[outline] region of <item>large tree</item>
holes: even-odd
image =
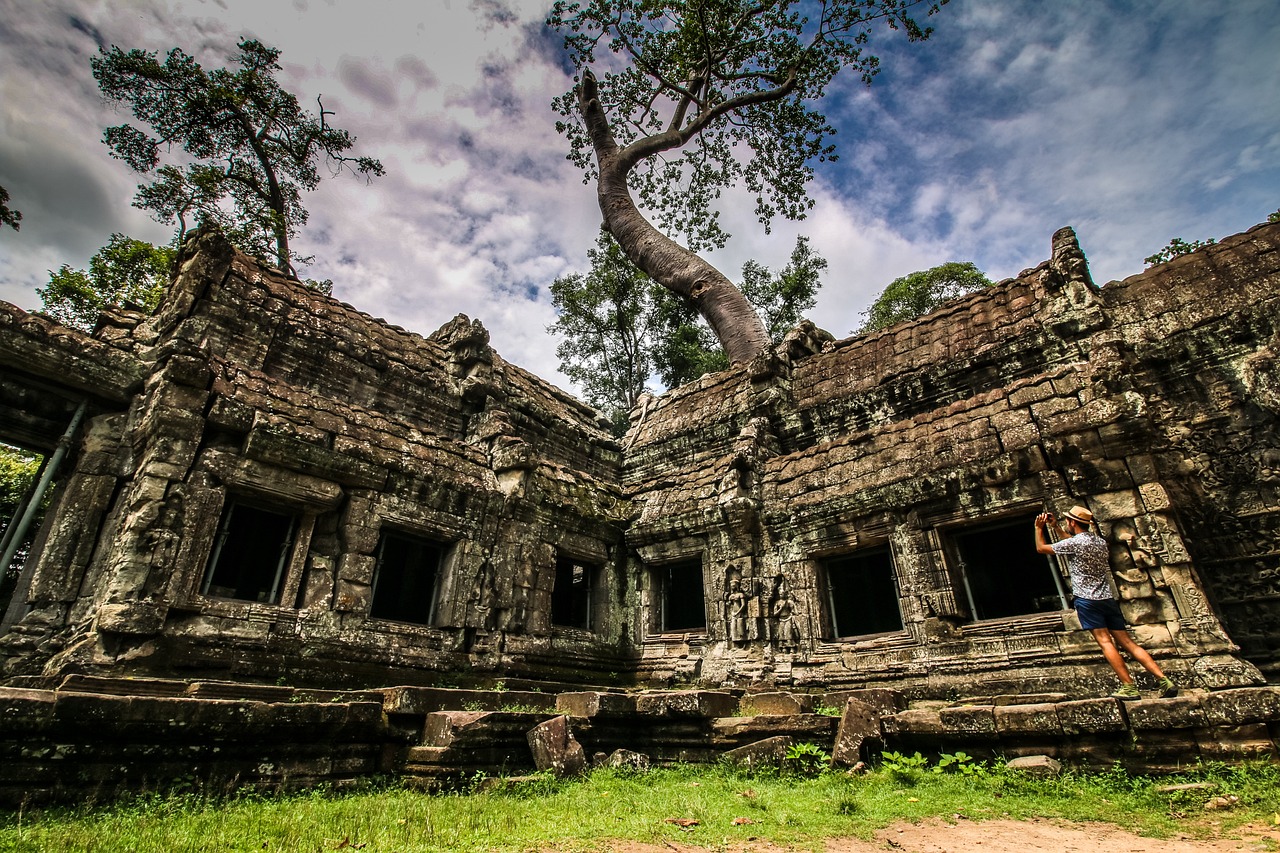
[[[140,185],[134,205],[152,211],[161,222],[177,222],[181,233],[198,218],[217,222],[247,252],[273,260],[280,269],[290,273],[295,256],[288,241],[309,218],[300,194],[319,185],[321,156],[335,173],[345,168],[369,178],[385,172],[376,158],[347,156],[355,141],[348,132],[328,125],[330,114],[317,97],[318,115],[302,109],[294,95],[284,90],[277,80],[279,51],[250,38],[238,42],[237,70],[222,68],[207,70],[179,48],[171,49],[161,63],[156,54],[138,49],[125,51],[114,45],[92,59],[93,73],[107,99],[127,104],[152,134],[127,123],[106,129],[103,139],[113,154],[139,172],[156,175],[151,183]],[[161,155],[178,148],[185,154],[177,162],[161,165]]]
[[[50,282],[46,287],[37,289],[46,313],[65,325],[91,332],[104,306],[130,303],[147,312],[154,310],[167,288],[176,250],[171,246],[157,246],[116,233],[112,235],[108,243],[92,257],[87,270],[75,269],[65,263],[57,272],[50,272]]]
[[[657,374],[666,387],[675,387],[706,373],[726,368],[729,362],[713,335],[687,300],[658,285],[628,260],[608,232],[601,232],[595,248],[589,251],[590,271],[557,278],[550,287],[559,318],[547,329],[561,339],[557,349],[561,370],[582,389],[585,398],[604,412],[618,436],[626,431],[629,412],[653,375]],[[754,309],[765,319],[770,342],[776,343],[800,322],[802,313],[812,307],[828,262],[810,248],[806,238],[799,237],[786,267],[775,273],[754,260],[743,265],[742,291]]]
[[[929,35],[910,14],[917,8],[931,14],[948,0],[682,0],[556,0],[547,22],[563,34],[567,55],[579,73],[576,87],[555,101],[564,120],[557,125],[570,139],[570,158],[595,183],[605,226],[635,265],[693,305],[710,326],[732,362],[748,360],[768,345],[768,333],[742,293],[721,273],[695,253],[727,239],[713,206],[723,189],[741,182],[756,195],[756,215],[766,227],[775,215],[801,219],[812,204],[804,188],[813,173],[812,162],[835,158],[831,126],[817,106],[836,74],[850,70],[869,83],[880,67],[866,46],[878,25],[901,30],[914,41]],[[657,224],[649,222],[632,196],[633,189]],[[684,239],[682,246],[659,228]],[[598,79],[591,67],[600,66],[604,75]]]
[[[864,313],[866,320],[858,331],[862,333],[879,330],[933,311],[947,301],[992,285],[991,281],[974,263],[951,261],[929,269],[912,273],[893,280]]]
[[[826,259],[812,249],[806,237],[799,236],[785,268],[775,273],[753,259],[743,265],[739,290],[762,321],[769,344],[776,344],[803,319],[803,314],[814,306],[822,275],[828,265]],[[728,368],[729,360],[710,327],[698,314],[693,302],[662,288],[653,288],[654,319],[653,361],[655,370],[667,387],[675,387],[693,380],[704,374]]]
[[[13,210],[8,207],[8,203],[10,198],[8,191],[2,186],[0,186],[0,226],[9,225],[13,230],[18,231],[20,227],[19,223],[23,217],[20,211]]]

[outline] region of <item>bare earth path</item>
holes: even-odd
[[[1072,824],[1048,820],[1001,820],[948,822],[934,820],[915,824],[900,824],[878,832],[873,842],[850,838],[829,840],[823,850],[827,853],[882,853],[887,850],[905,853],[1071,853],[1220,853],[1240,851],[1255,853],[1280,850],[1280,826],[1247,825],[1231,833],[1232,837],[1209,840],[1193,840],[1186,836],[1167,839],[1145,838],[1107,824]],[[709,839],[699,842],[686,843],[644,844],[616,842],[599,848],[604,853],[755,853],[783,853],[787,851],[816,849],[810,846],[791,847],[759,842],[724,845]]]

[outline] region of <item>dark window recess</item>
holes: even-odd
[[[890,548],[885,547],[867,550],[823,561],[822,566],[827,588],[829,609],[834,637],[847,637],[899,631],[903,628]]]
[[[436,583],[445,549],[440,543],[390,531],[384,531],[379,542],[373,585],[370,616],[374,618],[425,625],[431,624]]]
[[[1017,520],[956,531],[950,538],[974,620],[983,620],[1062,610],[1067,605],[1059,589],[1060,577],[1053,559],[1036,553],[1032,523],[1034,516],[1028,515]]]
[[[661,615],[659,629],[664,632],[681,631],[700,631],[706,628],[705,596],[703,584],[702,561],[698,559],[661,566],[656,569],[661,587]]]
[[[240,503],[232,503],[224,513],[201,590],[204,595],[273,604],[277,603],[285,571],[288,564],[297,527],[297,517],[258,508]]]
[[[556,626],[570,627],[588,630],[592,628],[591,608],[594,580],[597,573],[597,567],[567,558],[557,559],[555,578],[551,601],[551,623]]]

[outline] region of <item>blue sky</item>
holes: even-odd
[[[0,233],[0,299],[36,309],[36,291],[63,262],[82,267],[113,231],[163,243],[172,232],[129,205],[138,180],[100,144],[101,128],[129,119],[101,101],[88,66],[98,42],[162,51],[178,44],[209,66],[224,62],[240,36],[251,35],[282,49],[283,81],[306,105],[321,93],[335,123],[356,135],[358,151],[382,158],[389,174],[370,185],[349,176],[327,180],[306,199],[312,220],[295,245],[317,259],[304,275],[334,280],[336,297],[426,335],[460,312],[483,321],[502,356],[564,386],[546,327],[554,319],[547,286],[555,277],[583,269],[600,220],[593,193],[567,163],[549,103],[571,83],[539,30],[547,3],[468,0],[173,0],[0,0],[0,181],[24,216],[21,231]],[[1208,3],[1189,0],[954,0],[933,20],[935,35],[923,45],[889,37],[878,46],[885,69],[869,89],[852,77],[836,85],[825,104],[839,132],[840,161],[822,166],[810,190],[817,205],[804,223],[778,223],[767,237],[751,216],[752,204],[736,193],[725,196],[725,221],[735,238],[711,258],[733,279],[749,257],[780,268],[801,233],[831,262],[812,320],[841,337],[859,324],[859,314],[894,277],[950,260],[973,260],[993,278],[1008,277],[1047,258],[1052,231],[1073,225],[1099,283],[1132,275],[1171,238],[1223,237],[1257,224],[1280,207],[1280,7],[1274,0]]]

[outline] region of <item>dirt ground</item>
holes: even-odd
[[[898,824],[878,833],[873,842],[850,838],[828,840],[824,853],[882,853],[887,850],[908,853],[1074,853],[1224,853],[1228,851],[1280,851],[1280,826],[1247,825],[1223,837],[1210,840],[1193,840],[1187,836],[1160,839],[1141,837],[1111,825],[1099,824],[1075,824],[1046,820],[1017,821],[1003,820],[949,822],[935,820],[916,824]],[[797,848],[761,842],[749,842],[727,846],[711,842],[705,847],[692,841],[688,844],[673,842],[662,844],[617,843],[599,848],[604,853],[783,853]]]

